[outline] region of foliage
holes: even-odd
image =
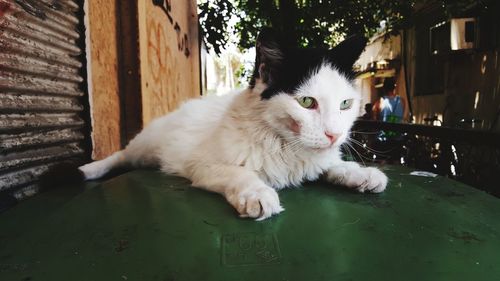
[[[399,24],[411,10],[412,1],[397,0],[277,0],[204,0],[199,5],[201,26],[207,46],[212,47],[218,55],[227,41],[228,20],[233,15],[237,17],[238,21],[235,28],[239,38],[239,47],[248,48],[254,45],[256,35],[262,26],[270,26],[282,32],[292,44],[315,47],[324,47],[335,44],[346,35],[357,33],[371,36],[380,28],[380,23],[383,19],[389,29]]]
[[[438,4],[444,8],[448,16],[458,15],[472,7],[484,7],[488,4],[495,2],[495,0],[338,0],[204,0],[199,4],[201,25],[207,47],[212,47],[218,55],[228,40],[228,22],[232,15],[239,19],[235,27],[235,31],[239,37],[239,47],[245,49],[253,46],[259,30],[264,26],[270,26],[280,31],[293,44],[298,46],[323,47],[334,45],[344,37],[351,34],[361,34],[370,37],[379,32],[395,31],[411,23],[412,14],[416,5]],[[380,22],[384,23],[382,28]]]
[[[240,46],[246,48],[252,46],[256,35],[262,26],[271,26],[279,31],[293,43],[303,46],[318,47],[325,47],[333,45],[345,36],[352,34],[362,34],[370,37],[379,30],[381,21],[385,21],[386,25],[389,29],[399,24],[411,12],[411,1],[393,0],[382,0],[378,1],[368,0],[281,0],[267,1],[241,0],[237,2],[237,9],[242,11],[239,22],[236,27],[240,35]]]
[[[230,0],[219,0],[213,1],[205,0],[199,2],[198,6],[199,12],[200,27],[203,34],[203,39],[205,43],[209,48],[213,48],[218,55],[228,42],[228,36],[227,32],[228,28],[228,23],[231,17],[234,13],[234,7]]]

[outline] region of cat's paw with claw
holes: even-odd
[[[359,165],[352,163],[347,162],[345,165],[336,167],[336,168],[328,172],[328,180],[335,183],[343,185],[356,190],[360,192],[366,192],[379,193],[385,190],[388,182],[388,178],[383,172],[376,168],[372,167],[360,167]]]
[[[280,204],[279,198],[277,192],[273,189],[267,186],[263,186],[261,187],[255,187],[233,190],[226,193],[226,197],[229,203],[237,210],[241,217],[247,217],[256,218],[258,221],[266,219],[285,210]]]
[[[369,167],[364,167],[360,169],[358,173],[357,173],[355,181],[357,182],[356,186],[354,187],[357,191],[362,192],[366,192],[379,193],[385,190],[386,186],[387,186],[388,180],[387,176],[377,168]]]

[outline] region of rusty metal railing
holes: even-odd
[[[358,120],[352,130],[351,141],[344,146],[346,156],[360,162],[372,162],[397,164],[432,172],[455,179],[486,191],[500,198],[500,186],[497,182],[500,174],[500,133],[491,131],[453,128],[412,124],[390,123],[376,121]]]

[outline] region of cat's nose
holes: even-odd
[[[337,140],[340,135],[341,134],[336,134],[325,131],[325,135],[329,140],[332,145],[336,140]]]

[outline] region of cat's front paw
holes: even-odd
[[[344,165],[335,167],[335,168],[328,172],[328,177],[329,181],[349,187],[354,189],[360,192],[367,192],[378,193],[384,191],[388,183],[388,179],[386,175],[377,168],[369,167],[361,167],[357,164],[348,162]]]
[[[370,167],[359,168],[361,169],[357,180],[359,183],[355,189],[360,192],[366,192],[379,193],[385,190],[388,182],[388,178],[383,172],[376,168]]]
[[[253,187],[235,190],[230,191],[226,193],[226,198],[232,206],[236,208],[241,217],[248,217],[255,218],[259,221],[270,217],[285,210],[280,204],[279,198],[277,192],[273,189],[267,186],[261,187]]]

